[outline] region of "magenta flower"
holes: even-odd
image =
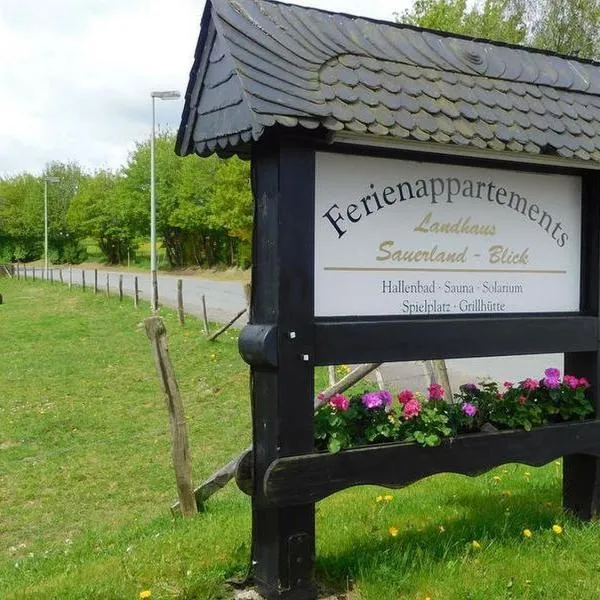
[[[558,369],[554,368],[549,368],[544,371],[546,378],[553,379],[560,379],[560,372]]]
[[[401,404],[404,405],[414,399],[415,397],[413,392],[409,390],[402,390],[398,395],[398,399]]]
[[[406,420],[409,420],[419,415],[421,411],[422,406],[418,399],[412,399],[403,405],[403,415]]]
[[[386,390],[382,390],[378,392],[384,404],[387,406],[391,405],[393,401],[393,398],[390,392]]]
[[[382,390],[381,391],[373,392],[368,393],[362,396],[362,402],[365,407],[369,409],[378,408],[391,404],[392,400],[391,394],[388,391]]]
[[[579,386],[587,389],[588,388],[590,387],[590,384],[588,380],[584,377],[579,379]]]
[[[531,391],[535,390],[539,388],[539,381],[531,378],[527,378],[522,384],[523,389],[530,391]]]
[[[563,379],[564,383],[570,388],[573,389],[577,389],[579,386],[579,378],[569,375],[565,375]]]
[[[331,398],[329,402],[331,406],[337,410],[342,412],[346,412],[349,408],[350,402],[348,398],[341,394],[336,394]]]
[[[477,407],[474,404],[466,402],[462,404],[461,409],[463,413],[470,417],[474,417],[477,413],[478,411]]]
[[[511,382],[505,381],[504,384],[503,384],[506,389],[512,389],[514,384]]]
[[[428,387],[429,400],[441,400],[444,398],[445,392],[444,388],[440,384],[434,383]]]

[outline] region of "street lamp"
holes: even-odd
[[[47,280],[48,278],[48,183],[59,183],[59,178],[51,176],[46,176],[44,179],[44,275]]]
[[[153,312],[158,311],[158,294],[157,271],[156,242],[156,209],[155,186],[155,99],[168,100],[180,98],[180,93],[174,89],[168,91],[155,91],[151,92],[152,104],[152,124],[151,147],[151,273],[152,295],[151,307]]]

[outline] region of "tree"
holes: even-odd
[[[42,180],[30,174],[24,173],[8,179],[0,180],[0,261],[28,261],[38,259],[43,254],[43,241],[44,223],[43,200],[44,189]]]
[[[120,174],[105,170],[101,170],[92,175],[88,175],[83,178],[80,187],[69,208],[68,217],[69,224],[77,234],[83,237],[90,237],[94,238],[109,264],[119,264],[132,256],[136,247],[135,239],[138,229],[135,219],[135,210],[129,204],[127,195],[123,194],[120,185],[122,178]]]
[[[531,44],[536,47],[564,54],[592,59],[600,57],[600,0],[545,0],[536,4],[530,16],[532,34],[530,38]]]
[[[519,44],[525,41],[528,31],[525,19],[527,12],[527,0],[486,0],[469,8],[467,0],[415,0],[412,10],[405,11],[398,19],[405,23],[427,28],[480,38]]]

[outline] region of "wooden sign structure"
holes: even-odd
[[[519,431],[463,436],[434,449],[398,442],[331,453],[314,453],[313,426],[314,367],[320,365],[538,353],[565,353],[565,371],[589,379],[596,409],[599,401],[600,183],[600,67],[578,59],[263,0],[207,0],[177,145],[177,153],[251,157],[255,210],[251,318],[240,339],[240,351],[251,367],[253,432],[252,477],[253,528],[252,559],[254,581],[267,599],[314,600],[315,502],[349,486],[364,484],[401,486],[439,472],[476,474],[509,461],[540,465],[564,456],[564,507],[585,519],[597,515],[599,498],[600,421],[596,419]]]

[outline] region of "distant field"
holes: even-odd
[[[148,307],[135,311],[129,303],[49,284],[0,279],[2,359],[0,374],[0,600],[114,600],[137,599],[141,590],[151,590],[153,600],[212,600],[232,598],[224,578],[246,574],[250,538],[250,501],[232,485],[209,501],[206,512],[189,521],[170,517],[169,505],[176,495],[171,468],[167,419],[145,334],[138,326]],[[367,487],[345,491],[317,505],[318,553],[317,574],[321,584],[354,600],[593,599],[600,597],[600,526],[568,519],[560,510],[560,465],[553,463],[541,469],[510,465],[474,479],[442,474],[401,491]],[[211,346],[204,340],[198,322],[190,318],[181,330],[173,313],[165,312],[171,351],[188,414],[196,482],[212,472],[251,442],[247,370],[238,355],[235,331]],[[552,525],[561,525],[563,533],[552,532]],[[523,529],[530,529],[532,538],[523,537]]]

